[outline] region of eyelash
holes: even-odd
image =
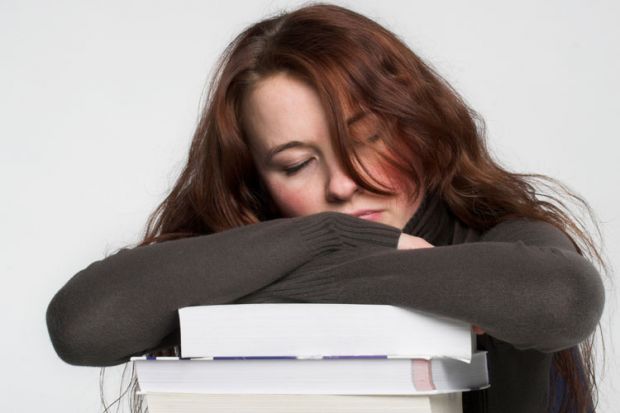
[[[302,169],[311,161],[312,161],[312,158],[301,163],[288,168],[284,168],[283,170],[284,172],[287,176],[291,176],[295,174]]]

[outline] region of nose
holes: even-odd
[[[348,200],[360,189],[357,183],[339,166],[332,169],[329,173],[326,185],[326,199],[331,202],[336,202]]]

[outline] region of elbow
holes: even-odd
[[[557,292],[551,297],[544,297],[546,300],[547,316],[545,321],[540,320],[540,331],[546,339],[538,349],[545,352],[554,352],[566,349],[577,345],[588,338],[595,330],[601,318],[605,302],[605,289],[599,273],[593,265],[583,257],[576,254],[574,258],[570,260],[557,272],[557,277],[553,277],[556,286],[552,291]]]
[[[572,327],[572,332],[573,344],[577,344],[587,338],[593,333],[601,318],[604,309],[605,299],[605,289],[600,274],[592,264],[584,258],[579,255],[579,259],[574,262],[569,273],[571,284],[570,294],[568,296],[567,314],[568,318],[564,321],[566,328]]]
[[[92,327],[97,323],[89,322],[85,312],[73,309],[63,297],[65,291],[61,290],[52,299],[46,310],[46,321],[48,332],[53,348],[60,359],[71,365],[79,366],[106,367],[121,364],[127,360],[113,356],[113,348],[106,348],[106,339]]]
[[[119,298],[118,291],[110,287],[113,283],[109,276],[115,269],[103,264],[103,260],[94,262],[73,276],[50,300],[45,315],[48,333],[53,347],[59,358],[69,364],[77,366],[105,367],[121,364],[128,360],[123,353],[127,341],[119,332],[119,310],[124,304]]]

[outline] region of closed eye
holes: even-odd
[[[288,176],[291,176],[295,174],[302,169],[314,159],[312,158],[309,159],[301,163],[287,168],[283,168],[283,172]]]

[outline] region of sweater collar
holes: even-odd
[[[428,242],[435,246],[448,245],[454,242],[454,231],[457,224],[457,219],[452,213],[438,192],[429,192],[427,191],[417,210],[405,225],[402,232],[425,239]]]

